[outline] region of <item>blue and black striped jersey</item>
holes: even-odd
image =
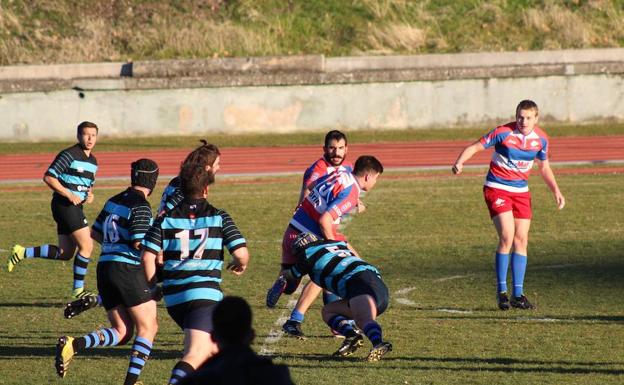
[[[88,190],[93,186],[95,179],[95,175],[98,167],[96,158],[91,153],[88,158],[78,143],[60,152],[51,164],[45,174],[58,179],[62,185],[72,193],[80,197],[83,201],[86,199]]]
[[[351,277],[360,272],[369,270],[381,276],[377,268],[354,255],[344,242],[329,240],[322,240],[312,243],[307,246],[304,253],[298,256],[298,262],[289,269],[295,277],[300,278],[307,273],[312,281],[321,287],[343,298],[346,298],[346,286]]]
[[[155,220],[142,242],[142,248],[155,254],[162,250],[164,258],[163,279],[163,290],[165,303],[169,307],[192,301],[212,303],[220,301],[223,296],[220,286],[223,263],[223,246],[231,253],[239,248],[246,247],[246,242],[231,218],[225,211],[215,208],[204,199],[188,200],[186,199]]]
[[[152,224],[152,215],[150,206],[144,195],[130,187],[123,192],[114,196],[107,201],[92,227],[92,230],[102,235],[101,255],[98,262],[121,262],[136,265],[141,264],[140,251],[133,247],[134,243],[142,240]]]
[[[176,176],[168,184],[163,192],[159,206],[157,211],[158,215],[162,215],[166,211],[170,210],[182,201],[184,197],[180,189],[180,179]]]

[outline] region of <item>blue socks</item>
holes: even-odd
[[[174,385],[181,381],[185,377],[194,372],[196,370],[191,365],[184,361],[180,361],[174,366],[168,385]]]
[[[151,352],[152,346],[152,342],[142,337],[137,336],[132,347],[130,361],[124,385],[134,385],[136,382]]]
[[[509,256],[511,255],[497,252],[495,258],[495,264],[497,283],[497,288],[498,292],[507,292],[507,274],[509,262]]]
[[[302,323],[304,319],[304,314],[300,312],[295,309],[294,308],[289,319],[296,322]]]
[[[346,337],[351,337],[356,334],[354,329],[350,322],[350,320],[345,317],[341,315],[336,315],[330,319],[327,323],[331,329],[336,331],[342,335]]]
[[[511,255],[512,268],[513,286],[513,297],[519,297],[523,295],[523,285],[527,264],[527,256],[523,255],[513,252]]]
[[[74,260],[73,270],[74,274],[74,283],[73,287],[75,291],[75,289],[84,288],[84,280],[87,273],[87,269],[90,259],[85,257],[78,253],[77,253]]]
[[[371,342],[374,347],[378,345],[383,342],[382,337],[382,330],[380,325],[375,321],[371,321],[365,325],[363,329],[364,333]]]

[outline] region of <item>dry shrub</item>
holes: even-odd
[[[379,27],[371,25],[369,30],[368,43],[374,50],[382,52],[395,50],[400,51],[417,52],[426,45],[427,37],[427,33],[422,29],[405,24],[390,24],[390,25]]]
[[[532,8],[525,11],[523,17],[524,24],[526,28],[535,30],[545,35],[544,38],[544,49],[556,49],[564,47],[580,48],[585,47],[589,47],[595,41],[597,36],[593,25],[584,19],[581,12],[576,12],[548,1],[546,5],[543,9]]]

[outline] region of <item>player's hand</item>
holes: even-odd
[[[463,169],[463,165],[457,163],[452,166],[452,170],[453,174],[457,175],[461,174],[461,173]]]
[[[87,192],[87,196],[85,201],[87,204],[91,204],[94,200],[94,194],[93,194],[91,189],[90,188]]]
[[[358,201],[357,210],[358,213],[361,213],[365,211],[366,209],[366,207],[362,201]]]
[[[230,271],[234,274],[238,276],[242,275],[245,271],[247,267],[246,265],[241,265],[238,261],[234,260],[233,260],[228,263],[226,269]]]
[[[557,202],[557,206],[559,210],[563,209],[565,206],[565,200],[564,196],[559,193],[555,197]]]
[[[79,205],[82,203],[82,199],[76,195],[70,192],[68,197],[67,197],[70,202],[74,205]]]

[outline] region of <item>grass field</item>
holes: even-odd
[[[277,309],[264,308],[264,296],[276,273],[282,233],[297,197],[299,177],[231,179],[220,179],[211,192],[212,203],[229,211],[248,240],[253,260],[247,274],[239,279],[224,273],[224,292],[243,296],[252,304],[257,337],[253,348],[273,353],[276,361],[289,365],[296,384],[621,384],[624,380],[624,251],[624,209],[620,201],[624,180],[620,175],[561,175],[558,181],[568,200],[568,206],[558,213],[548,191],[538,177],[532,179],[535,215],[530,244],[526,291],[539,308],[534,311],[496,311],[494,300],[493,252],[496,239],[481,197],[481,176],[453,178],[443,174],[433,177],[415,173],[385,173],[374,190],[365,197],[369,210],[348,222],[345,232],[363,257],[379,267],[391,292],[391,306],[380,318],[386,336],[396,348],[377,364],[362,362],[367,345],[352,358],[339,360],[329,357],[339,344],[321,322],[317,303],[309,313],[303,328],[311,338],[305,341],[273,338],[281,323],[277,320],[288,315],[288,296],[282,299]],[[62,318],[62,305],[69,297],[71,281],[71,263],[30,260],[21,263],[12,274],[0,271],[0,384],[61,383],[53,369],[54,343],[61,334],[79,336],[107,324],[104,311],[96,309],[69,321]],[[19,192],[0,185],[4,204],[0,210],[0,257],[4,261],[12,244],[36,245],[57,239],[49,210],[49,192]],[[126,374],[128,346],[86,351],[75,359],[63,384],[101,384],[120,383]],[[182,335],[160,307],[160,329],[153,354],[140,379],[146,384],[164,384],[180,354]],[[105,200],[123,187],[99,182],[95,203],[86,209],[91,221]],[[90,268],[86,286],[95,286],[95,263]],[[155,205],[163,185],[151,198]]]

